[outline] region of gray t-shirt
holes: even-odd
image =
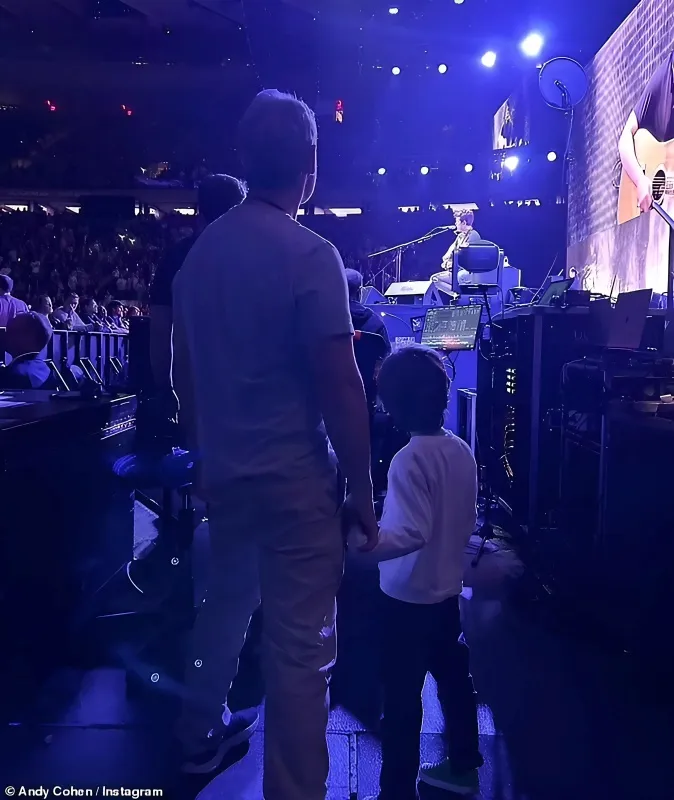
[[[215,498],[234,483],[254,479],[303,481],[316,476],[333,474],[324,427],[309,370],[306,347],[317,340],[353,333],[343,261],[335,247],[275,207],[249,199],[210,225],[198,239],[173,283],[174,316],[185,332],[192,370],[202,486],[208,496]]]

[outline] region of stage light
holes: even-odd
[[[426,175],[428,175],[430,171],[430,168],[427,166],[422,166],[420,169],[420,173],[425,176]]]
[[[544,44],[544,38],[538,33],[531,33],[523,40],[520,46],[521,49],[524,54],[529,57],[537,57],[540,53]]]
[[[464,0],[454,0],[455,4],[459,5],[463,4]]]
[[[399,8],[395,7],[391,7],[388,9],[388,13],[391,15],[397,15],[399,12]]]
[[[505,158],[503,162],[504,167],[511,172],[517,168],[519,164],[519,158],[516,156],[510,156]]]
[[[398,75],[400,74],[401,70],[398,66],[394,66],[391,71],[393,75],[397,76]]]
[[[440,74],[444,74],[447,72],[448,68],[446,64],[440,64],[438,67],[438,71]]]
[[[469,163],[467,163],[464,167],[465,172],[468,173],[472,173],[474,169],[474,168],[473,164]]]
[[[482,57],[481,61],[482,65],[488,68],[492,68],[495,66],[497,59],[496,53],[492,51],[487,51]]]
[[[381,167],[377,170],[378,175],[382,176],[386,174],[386,169],[387,168]]]
[[[554,162],[557,160],[557,156],[556,152],[552,151],[547,154],[547,160],[550,162]]]

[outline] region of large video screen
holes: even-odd
[[[631,165],[633,175],[638,162],[655,185],[653,194],[663,194],[662,206],[672,214],[674,210],[671,198],[665,190],[669,187],[667,166],[674,170],[674,144],[667,146],[667,141],[674,138],[674,71],[671,55],[674,50],[674,0],[643,0],[608,41],[588,67],[589,88],[586,98],[576,110],[572,143],[572,159],[570,175],[567,268],[577,272],[584,288],[608,294],[613,284],[621,291],[648,288],[660,293],[666,293],[669,249],[669,227],[655,212],[640,215],[637,188],[621,160],[621,150],[625,154],[625,142],[633,147],[636,160]],[[636,135],[624,132],[632,111],[637,113]]]

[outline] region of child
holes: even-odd
[[[475,695],[469,669],[468,649],[462,637],[459,607],[465,549],[476,524],[477,470],[473,455],[465,442],[442,428],[448,393],[448,379],[440,356],[425,347],[411,346],[398,351],[383,363],[379,377],[379,391],[382,402],[397,426],[411,433],[411,441],[393,458],[389,472],[388,490],[380,527],[380,540],[373,554],[379,561],[383,611],[383,670],[384,712],[382,726],[382,765],[379,800],[416,800],[418,776],[427,784],[462,794],[475,794],[479,789],[477,768],[484,764],[478,749],[478,731]],[[448,758],[438,764],[423,767],[419,776],[422,691],[427,671],[435,678],[441,703],[450,715],[446,721]]]

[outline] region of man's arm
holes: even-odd
[[[172,348],[173,311],[170,305],[154,305],[150,306],[151,323],[150,328],[150,359],[153,378],[157,391],[168,391],[172,388],[171,383]]]
[[[632,110],[619,141],[619,149],[620,159],[624,170],[637,188],[639,205],[642,212],[647,212],[652,206],[653,202],[650,183],[645,176],[637,158],[635,149],[634,138],[639,126],[636,112]]]
[[[172,344],[173,359],[172,364],[172,383],[177,394],[180,406],[179,421],[184,430],[187,441],[188,449],[192,450],[196,448],[197,442],[197,434],[194,395],[194,387],[191,363],[185,327],[180,304],[175,302],[173,309]]]
[[[316,341],[309,349],[310,364],[327,433],[349,486],[349,492],[355,496],[372,498],[372,486],[370,470],[370,443],[369,418],[363,384],[355,359],[352,336],[348,334]]]
[[[298,329],[306,350],[310,372],[329,439],[348,483],[352,510],[368,539],[367,549],[376,546],[378,531],[374,512],[370,468],[370,443],[369,418],[364,389],[353,351],[352,329],[344,267],[336,248],[321,243],[298,267],[295,290]]]

